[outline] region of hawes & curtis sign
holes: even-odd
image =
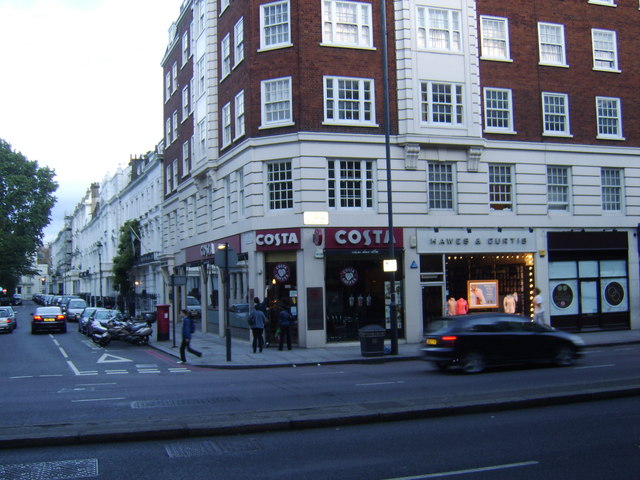
[[[520,253],[527,253],[537,251],[535,234],[527,229],[513,230],[504,230],[500,232],[495,229],[472,229],[470,233],[465,229],[440,229],[437,233],[432,229],[417,229],[417,253],[479,253],[483,252],[505,253],[509,252]]]

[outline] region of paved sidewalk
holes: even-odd
[[[230,347],[231,361],[227,361],[227,351],[225,339],[210,333],[204,333],[197,331],[192,340],[192,347],[203,353],[202,359],[187,353],[187,363],[196,366],[219,368],[258,368],[348,363],[365,363],[387,361],[412,360],[420,357],[420,344],[408,344],[401,340],[398,347],[398,355],[363,356],[359,342],[352,342],[316,348],[301,348],[294,345],[292,350],[279,351],[277,345],[272,345],[261,353],[253,353],[251,345],[248,341],[233,338]],[[591,332],[578,334],[588,346],[592,346],[634,343],[640,343],[640,330],[623,330],[604,332]],[[173,340],[161,341],[152,340],[151,346],[174,356],[179,359],[180,335],[174,346]],[[390,351],[390,341],[386,339],[385,349]]]

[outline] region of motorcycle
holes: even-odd
[[[110,319],[104,323],[96,321],[92,322],[90,336],[94,342],[103,347],[107,347],[112,340],[118,340],[127,341],[135,345],[147,345],[152,332],[152,328],[149,322],[138,322],[129,320],[117,319]]]

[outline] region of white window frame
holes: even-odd
[[[484,128],[486,132],[495,133],[505,133],[512,134],[516,133],[514,129],[512,90],[508,89],[491,87],[484,87],[483,91],[484,109]],[[499,122],[503,122],[507,124],[503,126],[489,125],[492,118]],[[489,98],[495,94],[499,94],[503,98]],[[491,114],[495,111],[495,115]]]
[[[189,40],[189,31],[183,32],[181,43],[182,41],[182,66],[183,66],[187,63],[189,56],[190,47]]]
[[[373,48],[372,6],[368,3],[344,0],[323,0],[322,5],[323,31],[323,45],[328,45],[357,48]],[[347,9],[352,9],[352,12],[344,11]]]
[[[332,210],[373,210],[376,203],[375,161],[363,159],[328,159],[327,183],[328,207]]]
[[[263,80],[261,83],[261,128],[272,128],[284,126],[293,125],[292,108],[292,81],[291,77],[282,77],[273,79]],[[269,118],[271,114],[279,112],[278,118]]]
[[[167,118],[165,121],[165,143],[167,147],[171,144],[172,133],[171,118]]]
[[[570,167],[557,165],[548,165],[546,174],[547,176],[547,207],[549,212],[566,212],[570,211],[571,205],[571,172]]]
[[[623,180],[623,176],[624,170],[620,168],[615,168],[601,167],[601,174],[602,204],[602,211],[607,212],[618,213],[623,211],[624,207]]]
[[[492,212],[515,212],[515,193],[514,170],[513,165],[509,164],[489,164],[488,178],[489,196],[489,207]]]
[[[166,195],[170,194],[173,190],[173,163],[169,163],[166,167],[165,172],[165,195]]]
[[[426,125],[445,127],[449,126],[456,127],[460,127],[465,125],[465,105],[464,88],[463,84],[435,81],[421,81],[421,122]],[[436,91],[442,88],[446,88],[450,91]],[[438,121],[441,116],[446,121]]]
[[[597,136],[598,139],[618,140],[624,140],[622,125],[621,99],[614,97],[596,97],[596,109],[597,127],[598,131]]]
[[[234,101],[235,130],[234,135],[235,133],[234,139],[237,139],[245,135],[245,116],[244,93],[244,89],[235,96]]]
[[[564,25],[545,22],[538,22],[538,35],[539,57],[539,64],[549,66],[568,67],[566,60],[566,43]],[[558,58],[550,58],[552,56]]]
[[[176,159],[172,162],[173,174],[173,183],[172,188],[173,186],[173,191],[176,191],[178,187],[179,181],[178,160]]]
[[[230,102],[222,106],[221,115],[221,125],[222,133],[221,137],[222,143],[222,148],[228,147],[231,143],[231,106]]]
[[[323,80],[324,88],[324,124],[343,125],[376,126],[375,115],[375,89],[374,80],[365,78],[324,76]]]
[[[600,5],[605,6],[616,7],[617,5],[615,0],[588,0],[588,3],[591,4]]]
[[[230,0],[221,0],[220,16],[221,14],[228,8],[230,4]]]
[[[417,45],[419,49],[423,49],[436,51],[457,52],[463,52],[462,18],[461,11],[457,10],[442,8],[422,6],[417,6]]]
[[[273,211],[292,210],[294,203],[293,174],[293,168],[291,160],[268,162],[265,167],[266,171],[265,175],[266,183],[266,197],[267,199],[266,206],[269,211]]]
[[[188,85],[183,88],[182,93],[182,122],[184,122],[189,117],[190,113],[190,98],[189,85]]]
[[[234,68],[240,63],[244,60],[244,26],[243,17],[241,17],[234,26]]]
[[[228,32],[222,39],[220,44],[221,72],[220,76],[221,80],[227,77],[231,72],[231,38]]]
[[[199,97],[205,93],[206,85],[206,63],[204,55],[197,63],[198,84],[198,88],[197,97]]]
[[[543,132],[543,136],[571,137],[570,128],[570,120],[569,99],[567,94],[551,92],[542,92],[542,110]],[[552,125],[562,125],[563,129],[548,129]],[[550,102],[553,98],[554,102]]]
[[[288,0],[283,0],[260,5],[260,51],[282,48],[291,46],[291,32],[290,9],[290,4]]]
[[[165,103],[170,99],[171,95],[171,72],[167,71],[165,75]]]
[[[244,182],[244,172],[243,166],[237,170],[236,174],[237,194],[238,216],[243,218],[246,217],[245,187]]]
[[[232,214],[232,187],[231,176],[227,175],[224,179],[225,201],[225,218],[227,222],[231,222]]]
[[[206,119],[202,119],[198,124],[198,133],[197,131],[198,136],[199,154],[200,158],[206,157],[207,151],[207,146],[206,123]]]
[[[431,211],[435,210],[442,211],[454,211],[456,194],[455,168],[454,163],[433,161],[435,162],[428,162],[427,171],[427,195],[428,209]]]
[[[620,72],[618,60],[618,56],[617,35],[616,31],[600,29],[592,29],[592,45],[593,69],[599,71]],[[602,65],[606,63],[610,64],[610,66]],[[603,39],[606,35],[607,39]]]
[[[174,62],[172,66],[172,85],[171,94],[175,93],[178,87],[178,71],[177,62]]]
[[[190,140],[188,140],[182,144],[182,174],[185,178],[190,172],[190,164],[189,160],[190,148]]]
[[[481,58],[485,60],[512,61],[510,54],[509,27],[508,18],[489,16],[480,16],[481,38]],[[490,24],[500,25],[500,28],[491,28]]]
[[[172,138],[172,143],[176,141],[178,138],[178,111],[176,110],[175,109],[172,115],[172,127],[173,131]]]

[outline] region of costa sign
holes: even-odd
[[[274,250],[283,250],[300,249],[300,229],[282,229],[280,230],[264,230],[256,232],[256,249],[259,251]]]
[[[327,228],[326,248],[334,248],[357,249],[361,248],[368,249],[376,249],[388,247],[389,243],[389,230],[385,228]],[[394,244],[400,248],[403,246],[403,233],[402,229],[394,228]]]

